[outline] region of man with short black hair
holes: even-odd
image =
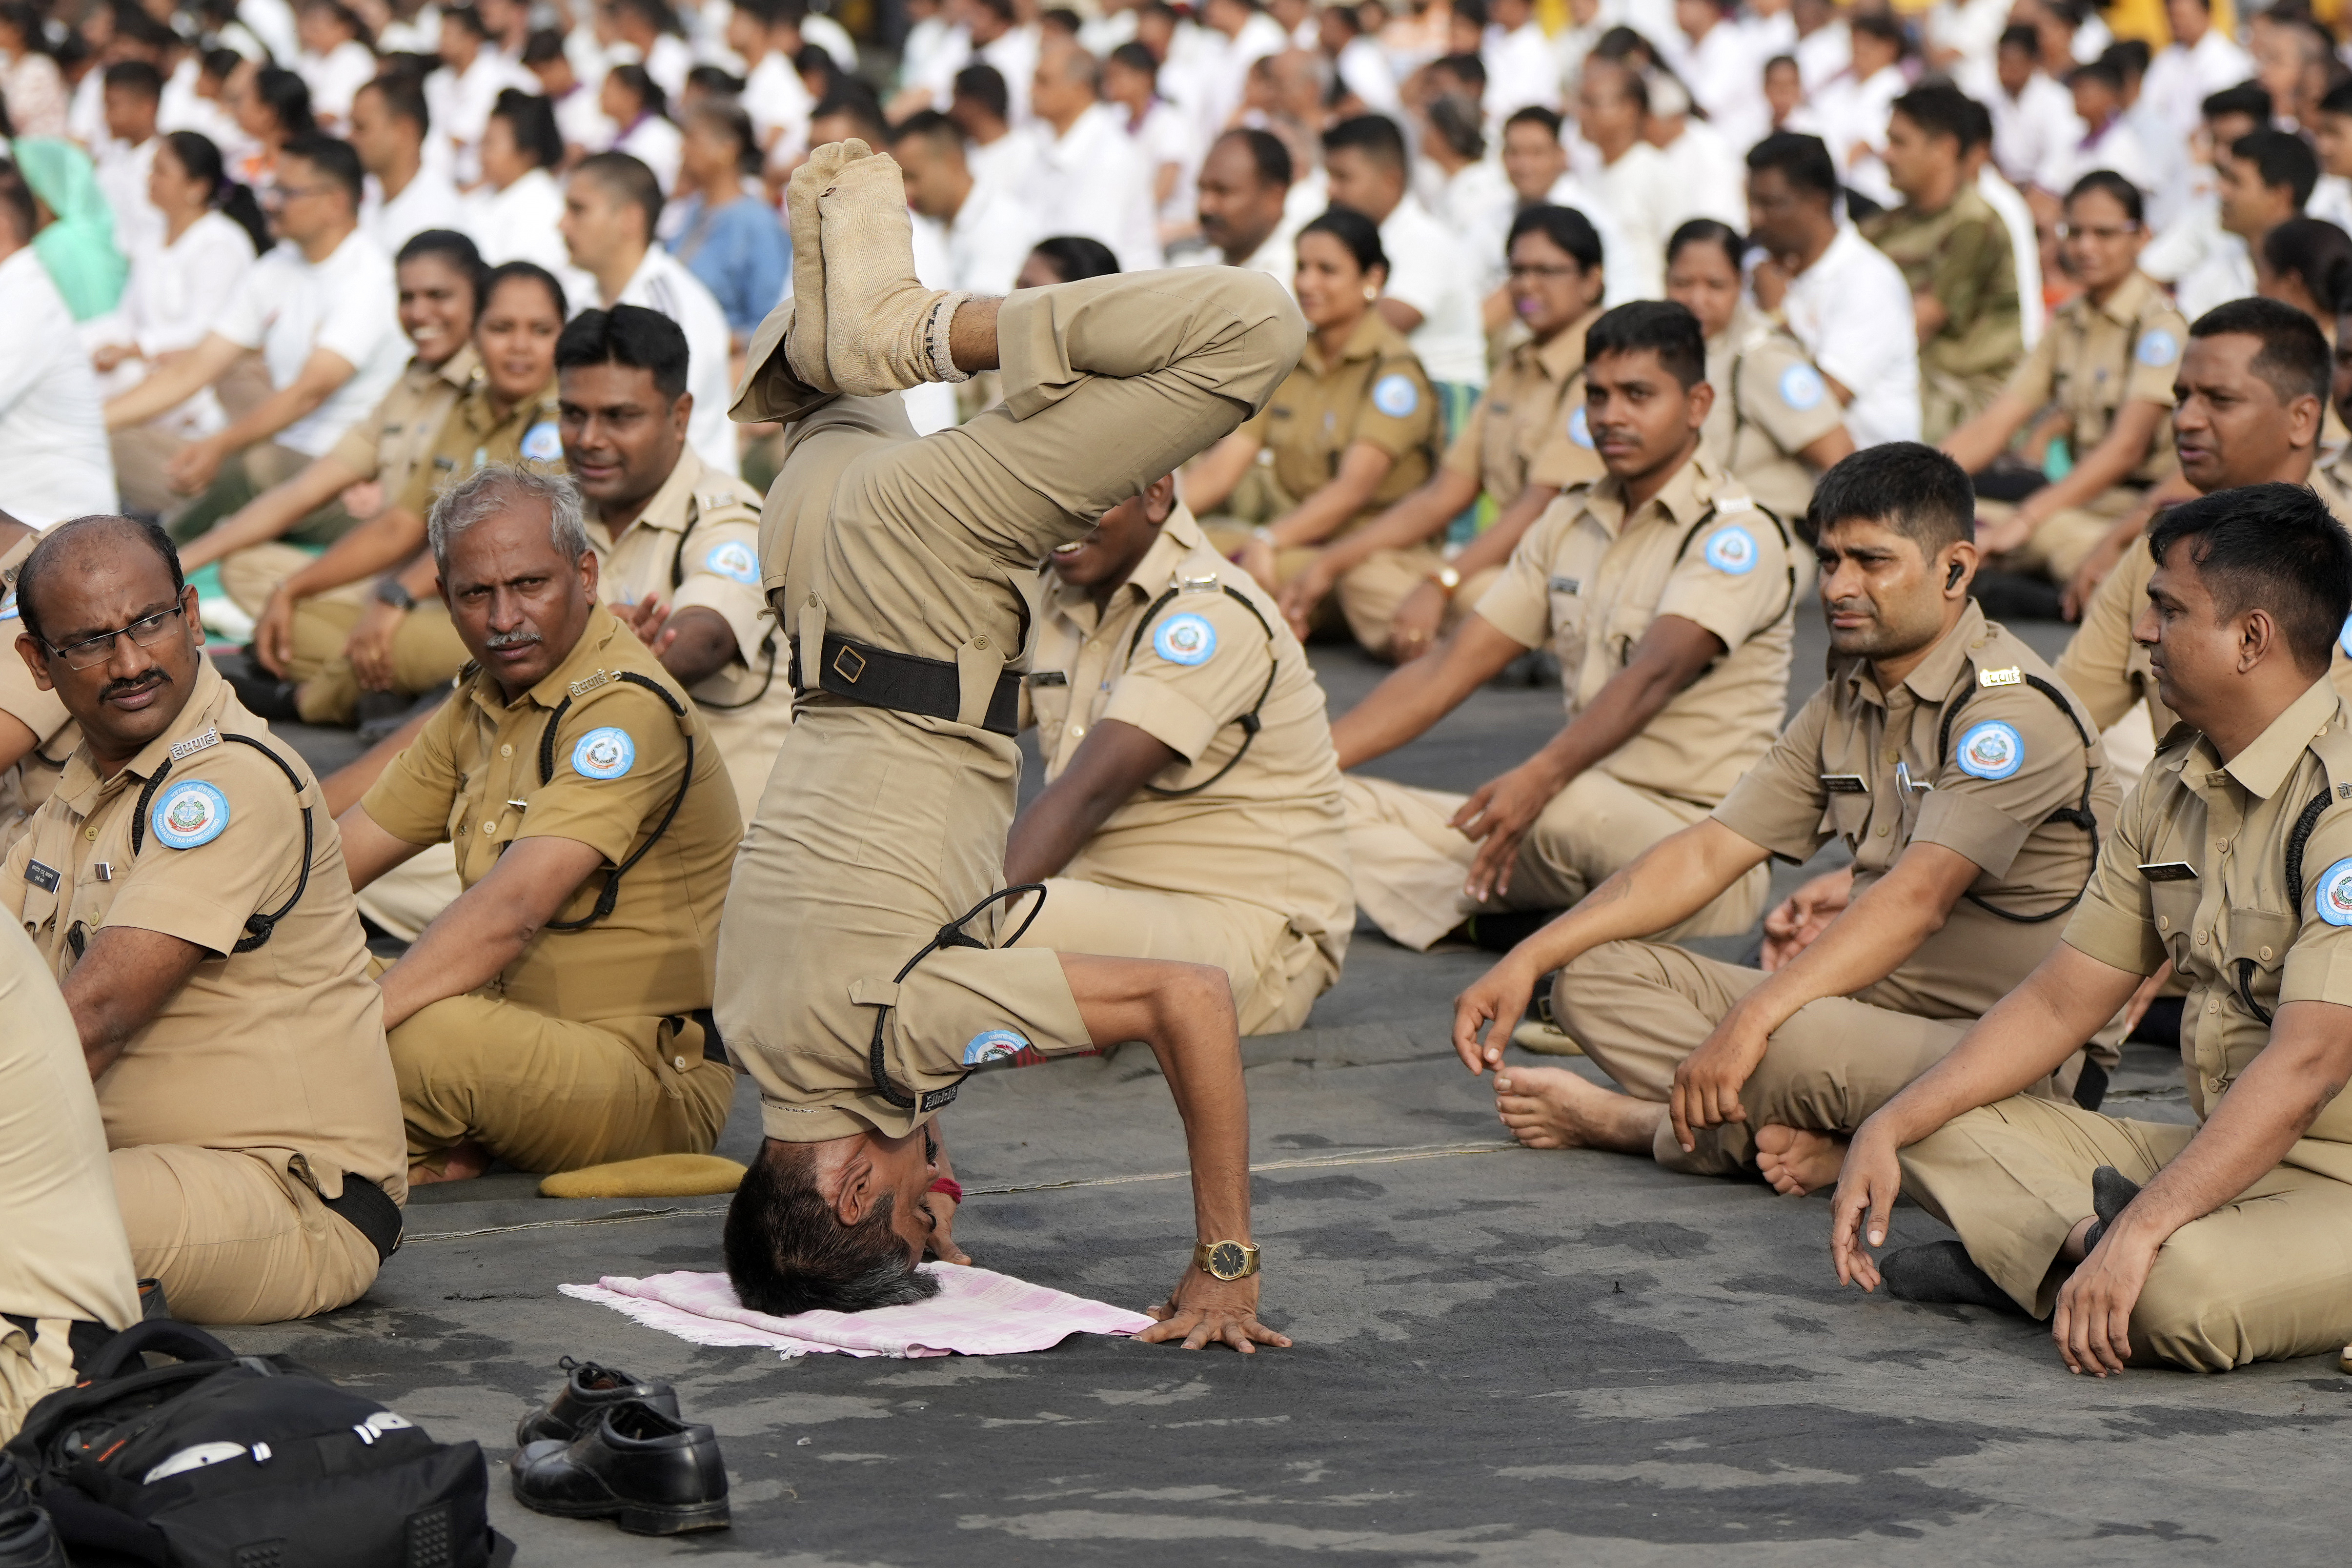
[[[1984,616],[1973,600],[1973,491],[1953,460],[1916,443],[1889,443],[1852,455],[1822,477],[1811,512],[1833,663],[1827,681],[1708,817],[1651,847],[1580,905],[1525,942],[1456,1002],[1455,1047],[1473,1072],[1494,1068],[1499,1113],[1518,1139],[1535,1147],[1590,1146],[1651,1155],[1669,1168],[1721,1174],[1756,1166],[1784,1194],[1811,1191],[1834,1178],[1844,1132],[1958,1040],[1955,1021],[1981,1016],[2046,954],[2087,878],[2121,795],[2084,714],[2029,647]],[[1805,861],[1834,837],[1855,857],[1857,896],[1797,957],[1770,972],[1716,961],[1649,938],[1723,893],[1772,856]],[[1559,1068],[1503,1068],[1500,1050],[1539,977],[1556,970],[1549,1013],[1559,1028],[1628,1092],[1615,1095]],[[2039,1091],[2099,1100],[2106,1070],[2067,1063]]]
[[[968,138],[967,163],[975,178],[991,182],[1007,189],[1018,190],[1037,153],[1036,136],[1024,125],[1016,127],[1011,120],[1007,80],[993,66],[982,63],[965,67],[955,74],[948,113]]]
[[[572,262],[594,279],[596,299],[574,301],[575,306],[629,304],[651,309],[675,321],[684,331],[691,356],[688,384],[693,402],[689,438],[705,463],[729,477],[741,472],[738,441],[725,414],[730,394],[730,332],[723,311],[708,288],[655,238],[663,204],[659,183],[646,164],[625,153],[594,153],[576,166],[566,183],[561,231]]]
[[[2352,538],[2307,489],[2274,484],[2216,493],[2170,510],[2147,542],[2156,565],[2133,630],[2157,668],[2163,701],[2183,720],[2124,809],[2059,947],[1937,1064],[1859,1128],[1835,1195],[1831,1252],[1841,1279],[1912,1300],[1971,1303],[2045,1317],[2069,1369],[2106,1376],[2137,1358],[2202,1372],[2338,1351],[2352,1335],[2352,1264],[2339,1240],[2352,1226],[2352,1106],[2338,1094],[2352,1069],[2352,971],[2340,964],[2352,921],[2352,716],[2326,674],[2352,600]],[[2194,1125],[2114,1119],[2017,1092],[2068,1060],[2143,983],[2169,968],[2189,981],[2179,1046]],[[1959,1238],[1870,1258],[1887,1240],[1889,1211],[1905,1186]]]
[[[423,154],[431,121],[425,93],[413,77],[393,72],[363,84],[354,94],[350,120],[350,139],[368,176],[361,225],[387,254],[396,254],[413,236],[429,229],[464,230],[467,213],[446,173],[427,166]]]
[[[163,243],[167,227],[163,215],[149,197],[147,184],[156,147],[163,79],[155,65],[142,59],[125,59],[105,67],[101,88],[107,134],[95,150],[96,176],[114,218],[114,241],[119,251],[128,259]]]
[[[1698,321],[1679,303],[1641,300],[1601,314],[1586,333],[1584,417],[1608,476],[1563,491],[1527,531],[1497,581],[1431,655],[1399,668],[1333,726],[1341,766],[1354,767],[1410,742],[1527,651],[1549,645],[1559,657],[1569,723],[1539,752],[1467,797],[1352,774],[1346,782],[1358,905],[1395,941],[1422,951],[1471,918],[1474,938],[1507,946],[1548,913],[1571,906],[1650,845],[1702,818],[1770,745],[1783,712],[1799,574],[1789,532],[1701,451],[1700,433],[1713,400]],[[1724,934],[1746,929],[1759,912],[1768,879],[1759,866],[1676,926],[1683,934]]]
[[[2252,258],[2272,228],[2301,215],[2317,183],[2320,166],[2311,146],[2300,136],[2264,126],[2235,140],[2224,155],[2217,152],[2219,235],[2193,268],[2177,276],[2176,295],[2181,309],[2193,321],[2218,306],[2255,293],[2256,275]],[[2165,270],[2154,274],[2165,280]]]
[[[910,206],[940,229],[950,263],[952,286],[962,290],[996,295],[1011,292],[1032,246],[1046,235],[1032,211],[1010,192],[975,178],[968,165],[962,132],[948,116],[927,108],[910,115],[894,132],[890,148],[904,172]]]
[[[1211,146],[1196,180],[1201,236],[1217,249],[1225,264],[1263,272],[1278,279],[1287,290],[1295,287],[1296,260],[1292,241],[1297,226],[1286,203],[1296,172],[1289,153],[1278,138],[1261,129],[1237,129],[1224,132]]]

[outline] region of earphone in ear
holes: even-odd
[[[1964,564],[1958,560],[1950,563],[1945,585],[1947,591],[1958,585],[1964,574]]]

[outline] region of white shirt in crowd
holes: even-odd
[[[46,528],[68,518],[116,510],[117,493],[110,446],[96,381],[71,315],[36,252],[27,245],[0,262],[0,321],[6,321],[9,353],[0,356],[0,509],[36,528]]]
[[[967,167],[976,181],[992,183],[1007,191],[1023,192],[1037,159],[1042,138],[1037,132],[1026,127],[1015,127],[992,143],[966,142]]]
[[[757,135],[767,145],[767,160],[779,166],[793,163],[806,150],[814,101],[799,74],[781,53],[772,52],[762,58],[748,76],[741,101]]]
[[[351,426],[369,413],[396,380],[408,357],[409,346],[398,325],[394,268],[390,258],[366,233],[355,229],[327,258],[314,265],[291,243],[282,243],[255,263],[212,331],[244,348],[260,350],[274,388],[285,388],[296,380],[315,349],[326,349],[352,366],[352,374],[318,407],[280,432],[275,441],[313,458],[326,453]]]
[[[704,462],[731,476],[740,473],[734,429],[725,412],[731,398],[729,327],[720,307],[706,287],[658,244],[650,247],[640,265],[614,302],[651,309],[675,321],[685,333],[689,352],[688,390],[694,399],[687,437]],[[573,298],[575,311],[598,303],[593,289]]]
[[[1032,123],[1030,98],[1041,47],[1040,28],[1035,24],[1013,27],[994,40],[974,51],[977,62],[991,65],[1003,77],[1007,90],[1009,123],[1018,126]]]
[[[2021,320],[2024,346],[2030,351],[2038,343],[2046,321],[2037,230],[2026,198],[1988,163],[1976,180],[1979,193],[2001,218],[2011,241],[2021,304]]]
[[[1920,437],[1921,415],[1915,315],[1911,292],[1895,263],[1863,238],[1852,225],[1841,221],[1836,237],[1821,258],[1790,282],[1784,304],[1784,319],[1820,370],[1853,394],[1843,421],[1859,447]]]
[[[2154,103],[2170,121],[2180,137],[2189,138],[2200,127],[2202,99],[2254,77],[2256,66],[2251,56],[2218,26],[2210,26],[2195,47],[2170,44],[2152,59],[2143,78],[2141,101]]]
[[[941,229],[950,281],[941,287],[988,296],[1003,296],[1012,291],[1021,268],[1036,241],[1043,237],[1034,214],[1010,193],[990,182],[976,181],[951,223],[940,226],[935,220],[918,219],[918,226]]]
[[[1965,73],[1959,85],[1987,108],[1994,122],[1993,160],[2006,178],[2021,187],[2037,182],[2054,159],[2079,143],[2085,132],[2067,90],[2037,68],[2014,100],[2004,93],[1990,64],[1980,70]]]
[[[1407,339],[1433,382],[1483,387],[1488,379],[1477,268],[1461,243],[1413,197],[1408,194],[1380,226],[1381,241],[1391,265],[1385,294],[1422,313],[1423,322]]]
[[[1484,161],[1466,164],[1448,177],[1432,164],[1424,165],[1433,176],[1426,190],[1428,210],[1461,245],[1475,268],[1477,291],[1482,299],[1502,284],[1508,270],[1504,244],[1517,208],[1517,195],[1496,162]]]
[[[1034,214],[1044,235],[1073,235],[1096,238],[1113,250],[1123,271],[1146,270],[1162,265],[1149,166],[1142,153],[1122,128],[1123,110],[1099,101],[1076,117],[1066,132],[1055,137],[1050,127],[1040,122],[1037,156],[1018,191],[1022,203]]]
[[[1278,21],[1262,12],[1253,11],[1239,33],[1230,37],[1214,28],[1202,26],[1200,52],[1192,68],[1198,101],[1192,105],[1202,138],[1211,140],[1225,127],[1242,102],[1249,68],[1260,58],[1280,53],[1289,46],[1289,39]]]
[[[203,215],[169,245],[160,236],[132,256],[121,309],[121,331],[103,335],[135,344],[142,357],[125,361],[100,381],[101,396],[111,397],[138,384],[162,355],[191,348],[203,340],[236,296],[257,257],[253,243],[242,227],[215,210]],[[156,421],[163,429],[191,440],[220,428],[227,420],[211,388],[205,388]]]
[[[664,117],[648,113],[620,133],[613,149],[638,158],[654,174],[666,197],[674,190],[682,160],[682,133],[675,123]]]
[[[113,217],[116,246],[125,257],[134,256],[146,246],[161,244],[167,228],[166,219],[148,196],[148,182],[160,140],[158,136],[136,146],[109,138],[96,143],[95,176]]]
[[[1743,149],[1737,150],[1716,124],[1688,117],[1675,142],[1662,148],[1680,205],[1673,226],[1696,216],[1712,218],[1744,233],[1748,220]]]
[[[1687,48],[1677,68],[1695,100],[1704,109],[1722,136],[1743,151],[1761,137],[1769,114],[1760,89],[1764,57],[1754,52],[1755,35],[1727,18],[1715,24],[1695,46]]]
[[[1398,83],[1385,55],[1372,39],[1359,35],[1341,48],[1336,62],[1336,73],[1345,88],[1363,101],[1369,110],[1394,117],[1401,112],[1402,104]]]
[[[1545,198],[1549,204],[1568,207],[1586,217],[1601,243],[1604,286],[1603,307],[1610,308],[1643,297],[1634,291],[1633,253],[1608,203],[1599,199],[1582,177],[1572,170],[1557,181]]]
[[[2124,176],[2146,195],[2165,188],[2158,176],[2157,162],[2144,146],[2128,119],[2119,115],[2098,133],[2080,135],[2074,142],[2055,152],[2037,180],[2045,189],[2063,196],[2084,174],[2105,169]]]
[[[534,167],[499,192],[485,186],[467,196],[465,229],[474,240],[485,262],[493,267],[515,260],[530,260],[564,276],[572,272],[559,226],[563,212],[562,189],[547,171]]]
[[[1852,68],[1851,30],[1841,17],[1796,40],[1789,52],[1798,64],[1801,82],[1808,93],[1817,92]]]
[[[458,183],[466,184],[479,176],[478,147],[499,93],[509,86],[534,95],[541,91],[536,79],[506,58],[495,48],[486,45],[462,74],[445,67],[432,72],[424,81],[434,141],[443,155],[451,155],[451,170]]]
[[[388,256],[395,256],[411,237],[429,229],[467,229],[467,205],[453,184],[440,170],[428,166],[420,169],[395,197],[385,200],[381,181],[373,174],[366,176],[360,220],[362,226]]]
[[[1119,121],[1143,155],[1155,192],[1160,171],[1171,164],[1178,172],[1169,197],[1159,205],[1158,216],[1164,224],[1190,225],[1197,213],[1197,175],[1204,148],[1189,116],[1172,103],[1155,97],[1139,126],[1129,127],[1126,110],[1112,106]]]
[[[1887,66],[1858,83],[1850,77],[1834,82],[1812,95],[1813,105],[1830,127],[1830,148],[1837,160],[1845,184],[1889,207],[1899,203],[1878,153],[1884,151],[1893,102],[1909,89],[1912,83],[1897,66]]]
[[[321,57],[305,51],[296,58],[293,68],[310,89],[312,113],[337,132],[346,127],[356,91],[374,79],[381,68],[374,53],[354,38],[344,42]]]
[[[1560,107],[1562,80],[1560,59],[1538,22],[1531,18],[1518,27],[1489,37],[1483,52],[1487,79],[1483,100],[1491,134],[1499,134],[1499,127],[1517,110],[1534,105],[1556,110]]]
[[[1611,209],[1623,242],[1623,253],[1608,253],[1604,261],[1612,274],[1624,273],[1623,282],[1636,300],[1664,298],[1664,247],[1684,216],[1684,194],[1677,188],[1675,169],[1664,154],[1645,142],[1637,142],[1613,163],[1601,165],[1590,183],[1596,187],[1601,203]]]
[[[597,92],[583,83],[552,102],[559,133],[567,146],[576,146],[588,154],[610,150],[618,130],[599,106]]]

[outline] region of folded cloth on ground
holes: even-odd
[[[787,1359],[821,1352],[898,1358],[1012,1353],[1048,1349],[1075,1332],[1129,1335],[1151,1325],[1146,1316],[974,1267],[925,1263],[922,1270],[940,1280],[940,1293],[922,1302],[853,1313],[816,1310],[782,1318],[744,1309],[724,1273],[677,1272],[647,1278],[605,1277],[594,1285],[563,1284],[562,1294],[612,1307],[639,1322],[704,1346],[773,1346]]]

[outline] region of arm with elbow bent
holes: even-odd
[[[637,604],[615,603],[605,607],[632,629],[674,679],[689,689],[722,670],[740,652],[734,629],[717,610],[700,605],[672,611],[656,597]],[[742,653],[747,666],[752,661],[749,650]]]
[[[1073,755],[1070,763],[1018,817],[1010,833],[1005,858],[1005,882],[1015,886],[1042,881],[1059,873],[1108,818],[1158,773],[1184,758],[1154,735],[1122,721],[1107,720],[1096,724]]]
[[[404,956],[381,976],[385,1029],[393,1029],[432,1003],[470,992],[491,981],[524,952],[591,874],[605,862],[603,851],[583,842],[555,836],[514,840],[489,873],[465,892],[429,924]]]
[[[367,478],[331,454],[315,459],[295,475],[275,486],[179,550],[184,571],[193,572],[236,551],[278,539],[312,512],[334,500],[342,491]]]
[[[114,1063],[133,1036],[147,1026],[205,959],[216,956],[205,948],[175,936],[132,926],[108,926],[98,929],[60,989],[75,1020],[89,1072],[94,1080]]]
[[[1478,615],[1467,616],[1433,656],[1402,667],[1387,676],[1364,700],[1331,725],[1339,766],[1346,770],[1392,751],[1422,734],[1528,649]]]
[[[163,365],[105,405],[104,416],[109,432],[131,428],[162,416],[218,380],[245,351],[240,345],[216,333],[209,333],[192,349]]]

